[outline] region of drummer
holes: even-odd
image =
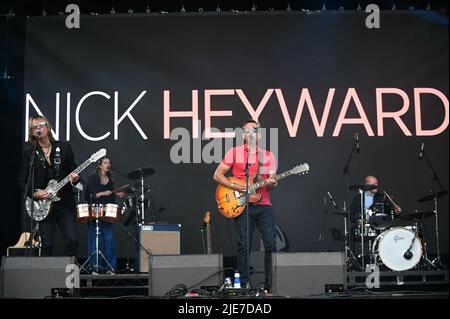
[[[111,160],[107,157],[103,157],[98,161],[98,165],[94,173],[88,179],[85,195],[86,201],[91,204],[116,204],[116,196],[121,197],[125,196],[123,192],[113,193],[114,185],[111,175]],[[102,221],[99,221],[100,232],[98,249],[105,255],[105,257],[112,267],[113,271],[105,264],[102,258],[99,259],[99,267],[107,272],[105,273],[113,274],[117,268],[116,253],[114,235],[114,224]],[[91,221],[88,225],[88,256],[96,250],[96,228],[95,221]],[[92,256],[90,262],[92,268],[96,267],[96,260],[95,256]]]
[[[401,207],[397,205],[392,204],[390,200],[383,193],[379,192],[378,187],[378,179],[374,176],[366,176],[363,187],[364,192],[363,193],[364,198],[363,199],[365,218],[368,219],[375,212],[382,210],[382,212],[387,214],[392,219],[398,217],[401,213]],[[356,195],[353,200],[350,206],[350,216],[353,223],[355,223],[361,218],[361,214],[360,195]]]

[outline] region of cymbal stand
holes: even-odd
[[[346,265],[346,268],[350,270],[354,264],[361,270],[361,266],[358,261],[349,245],[349,233],[347,225],[347,216],[344,216],[344,249]],[[346,211],[346,203],[344,200],[344,206],[343,210]]]
[[[364,200],[364,194],[363,190],[359,190],[360,197],[361,217],[361,224],[359,225],[360,229],[361,249],[361,258],[362,268],[364,272],[365,270],[365,265],[366,267],[365,260],[365,247],[364,243],[365,221]]]
[[[439,237],[439,231],[438,210],[438,204],[437,200],[438,198],[437,193],[434,198],[434,204],[435,224],[436,242],[437,256],[432,262],[435,267],[438,268],[443,268],[443,266],[441,262],[440,252]],[[433,173],[433,181],[436,181],[440,188],[442,192],[444,189],[442,184],[428,157],[427,153],[424,149],[423,154],[427,164],[430,168]]]
[[[430,267],[434,269],[438,269],[437,268],[433,263],[433,262],[429,260],[428,256],[426,239],[424,236],[422,239],[423,249],[423,251],[422,260]],[[414,226],[416,230],[414,232],[417,237],[420,238],[419,236],[420,230],[420,224],[418,219],[414,219]]]
[[[439,234],[439,230],[438,211],[438,207],[437,194],[434,198],[434,204],[435,224],[436,244],[437,253],[437,257],[431,262],[436,268],[438,268],[442,266],[440,254]]]
[[[141,192],[140,196],[141,214],[141,223],[144,224],[145,222],[145,196],[144,191],[145,193],[144,182],[144,172],[145,171],[141,170],[140,185]]]

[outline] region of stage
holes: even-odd
[[[449,299],[449,80],[448,2],[440,1],[358,3],[342,0],[303,3],[272,1],[176,1],[91,1],[75,4],[26,1],[0,3],[0,103],[3,113],[1,125],[4,149],[1,193],[5,196],[0,214],[0,298],[7,300],[151,300],[215,301],[238,300],[278,302],[289,301],[439,299]],[[180,302],[179,314],[195,311]],[[270,311],[264,307],[250,311]],[[229,316],[235,309],[226,308]]]

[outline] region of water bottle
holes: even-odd
[[[240,275],[238,271],[236,271],[234,275],[234,283],[233,288],[241,288]]]

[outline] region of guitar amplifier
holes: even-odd
[[[180,255],[180,236],[181,224],[150,224],[148,225],[141,225],[139,229],[139,238],[140,244],[148,250],[153,255]],[[138,263],[139,264],[136,268],[141,272],[149,272],[149,257],[146,251],[139,246]]]
[[[273,294],[294,297],[300,297],[324,294],[329,288],[334,286],[346,291],[346,280],[345,257],[343,252],[318,252],[314,253],[272,253],[273,281]]]
[[[68,272],[68,266],[76,267],[76,261],[75,257],[3,257],[0,273],[0,298],[40,299],[43,299],[52,295],[52,290],[57,289],[66,291],[71,296],[75,296],[77,288],[77,282],[79,286],[79,271],[72,274]],[[71,276],[75,283],[71,286],[67,286],[72,282],[68,281]]]
[[[6,256],[8,257],[25,256],[33,257],[37,257],[41,256],[41,248],[39,247],[28,248],[22,247],[13,247],[13,246],[7,248],[7,252]]]

